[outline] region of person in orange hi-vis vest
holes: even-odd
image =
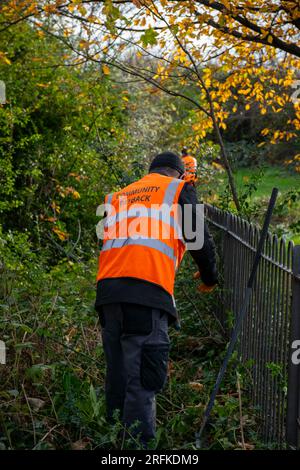
[[[99,314],[103,346],[107,365],[105,388],[107,418],[114,423],[116,409],[126,429],[134,423],[140,423],[129,432],[135,436],[140,435],[142,445],[146,447],[151,439],[155,438],[155,394],[162,389],[166,382],[169,351],[168,325],[177,322],[177,315],[175,301],[173,296],[175,276],[187,248],[196,263],[198,270],[195,279],[201,275],[202,284],[198,287],[202,292],[211,291],[218,283],[215,244],[204,222],[204,241],[201,248],[194,249],[190,247],[186,232],[185,212],[188,204],[192,209],[192,225],[197,228],[198,202],[195,188],[182,179],[185,171],[182,159],[177,155],[170,152],[164,152],[154,157],[147,175],[117,192],[107,195],[105,199],[106,207],[103,244],[100,252],[97,279],[97,293],[95,306]]]
[[[190,156],[186,147],[182,148],[182,153],[181,157],[183,161],[185,169],[184,178],[183,176],[184,181],[185,181],[193,185],[198,181],[197,174],[197,162],[196,158]]]

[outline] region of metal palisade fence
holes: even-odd
[[[248,364],[252,373],[252,394],[253,404],[257,407],[260,418],[260,433],[265,443],[273,443],[280,447],[300,448],[300,247],[269,233],[265,244],[254,287],[251,300],[238,343],[238,351],[241,361]],[[228,318],[236,316],[242,303],[259,238],[260,232],[258,227],[228,212],[223,211],[207,204],[206,209],[206,218],[215,237],[224,270],[223,273],[222,300],[218,314],[220,320],[224,326],[228,326]]]

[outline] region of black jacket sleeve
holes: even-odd
[[[208,229],[206,222],[204,222],[204,243],[202,248],[198,250],[188,250],[196,263],[201,274],[201,278],[205,285],[212,286],[218,282],[218,277],[216,259],[216,251],[213,239]],[[196,191],[193,185],[186,183],[182,190],[179,199],[179,204],[182,210],[182,223],[183,235],[186,241],[192,241],[185,238],[184,217],[184,206],[189,203],[192,207],[192,228],[194,232],[196,228],[196,220],[197,216],[196,207],[199,203]]]

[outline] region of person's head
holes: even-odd
[[[164,152],[155,156],[151,164],[149,169],[149,173],[153,173],[158,172],[162,174],[176,178],[181,178],[183,175],[185,170],[184,165],[181,158],[177,155],[171,152]]]
[[[192,156],[187,155],[182,157],[184,163],[185,169],[184,179],[186,182],[195,184],[197,181],[197,168],[198,166],[196,158],[192,157]]]
[[[187,147],[183,147],[182,150],[182,156],[184,156],[188,155],[188,151]]]

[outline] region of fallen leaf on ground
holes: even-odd
[[[34,411],[38,411],[45,405],[45,401],[38,398],[28,398],[28,402],[30,406],[31,406]]]
[[[189,385],[192,389],[198,391],[203,390],[204,386],[203,384],[196,382],[190,382]]]
[[[81,439],[71,444],[71,449],[74,450],[84,450],[89,444],[89,440],[87,439]]]

